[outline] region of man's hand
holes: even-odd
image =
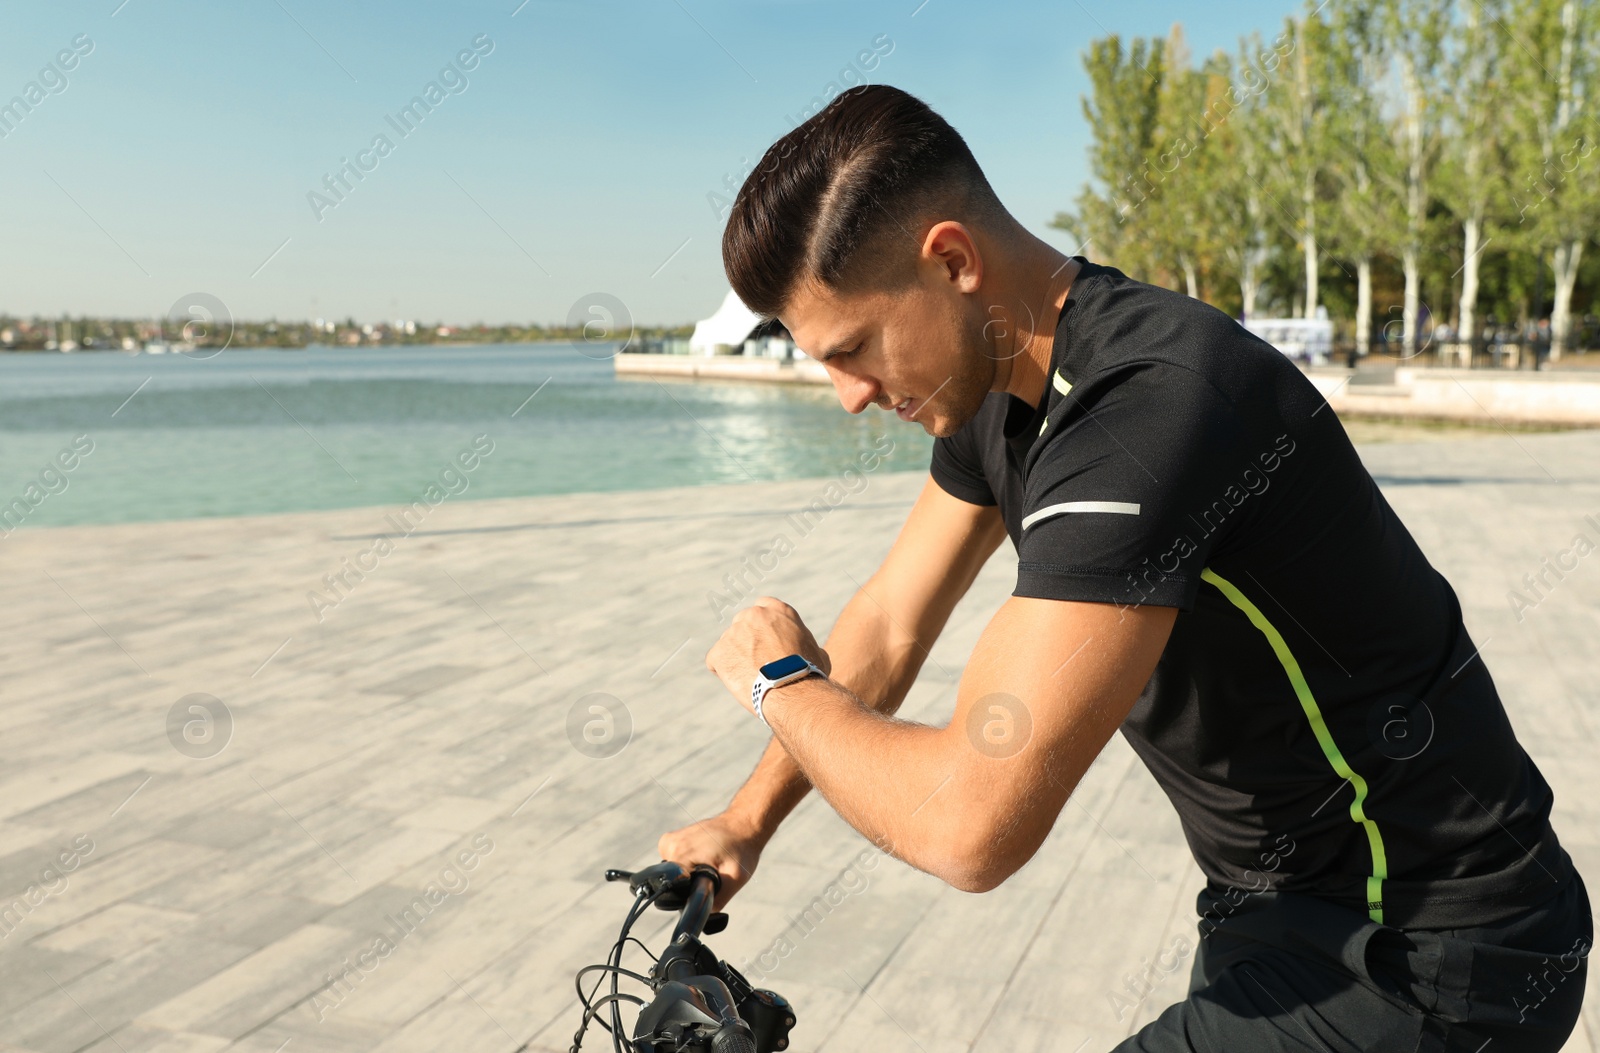
[[[832,661],[793,608],[779,600],[763,596],[751,607],[736,613],[729,627],[706,655],[706,665],[723,683],[738,702],[748,711],[753,712],[750,697],[752,686],[761,666],[797,652],[829,674]]]
[[[662,859],[679,863],[687,868],[696,863],[705,863],[715,868],[721,877],[721,883],[714,900],[713,911],[721,911],[728,902],[752,877],[766,842],[766,835],[753,825],[727,811],[716,816],[664,834],[659,841],[658,850]]]

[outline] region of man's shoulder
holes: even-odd
[[[1065,331],[1066,346],[1056,360],[1062,378],[1054,391],[1089,410],[1124,384],[1137,391],[1139,408],[1153,421],[1171,420],[1171,411],[1185,400],[1194,400],[1242,415],[1263,426],[1307,415],[1322,401],[1315,387],[1295,363],[1223,311],[1187,295],[1133,280],[1109,267],[1091,271]],[[1053,405],[1049,419],[1056,421],[1059,411]]]
[[[1171,365],[1210,376],[1226,372],[1294,370],[1293,363],[1227,313],[1201,300],[1176,291],[1135,280],[1115,268],[1091,264],[1083,271],[1067,333],[1069,343],[1083,344],[1078,355],[1069,347],[1066,362],[1079,361],[1087,374],[1138,363]]]

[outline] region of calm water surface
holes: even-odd
[[[896,446],[881,471],[926,470],[932,441],[920,430],[873,409],[852,418],[827,387],[615,378],[609,358],[597,358],[595,345],[546,344],[435,348],[228,350],[206,360],[178,354],[131,356],[116,352],[0,354],[0,505],[22,495],[75,436],[88,435],[94,450],[61,480],[48,472],[45,481],[58,488],[31,510],[26,527],[177,519],[379,505],[414,500],[479,434],[488,434],[494,450],[470,475],[460,500],[829,476],[845,468],[887,434]]]

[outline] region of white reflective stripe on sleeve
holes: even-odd
[[[1064,395],[1070,392],[1072,385],[1058,370],[1053,376],[1052,381],[1054,388],[1060,393]]]
[[[1025,530],[1036,522],[1062,514],[1094,512],[1136,515],[1140,514],[1140,507],[1138,503],[1103,501],[1076,501],[1050,505],[1031,513],[1022,520],[1021,529]]]

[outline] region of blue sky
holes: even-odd
[[[725,291],[718,248],[722,224],[707,195],[723,191],[864,50],[880,52],[868,79],[898,85],[926,99],[965,135],[1010,210],[1064,251],[1075,247],[1045,224],[1073,199],[1085,176],[1082,55],[1090,40],[1106,34],[1161,35],[1181,20],[1195,55],[1235,45],[1240,34],[1276,29],[1295,3],[1246,0],[1215,8],[1158,0],[1124,3],[823,2],[710,0],[421,2],[315,4],[307,0],[243,0],[228,4],[150,0],[32,3],[8,0],[0,51],[0,103],[18,93],[81,34],[94,46],[0,141],[0,198],[7,206],[0,266],[0,312],[161,317],[180,296],[201,291],[220,298],[235,317],[563,321],[578,298],[600,291],[621,298],[638,322],[683,322],[710,314]],[[423,123],[403,137],[387,121],[476,38],[487,53]],[[383,133],[394,147],[336,206],[315,210],[306,195]]]

